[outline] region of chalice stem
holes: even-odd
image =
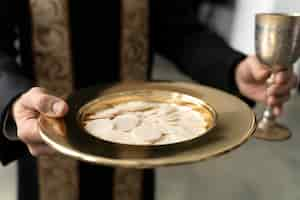
[[[264,126],[264,127],[257,127],[260,128],[268,128],[266,127],[265,127],[266,125],[270,126],[274,123],[276,118],[275,117],[273,113],[273,109],[272,107],[268,105],[265,109],[263,113],[262,119],[261,120],[261,124],[260,122],[259,126]],[[270,88],[274,82],[275,80],[275,75],[273,72],[268,79],[267,78],[267,82],[266,80],[267,88]]]
[[[290,132],[287,128],[280,124],[276,123],[276,118],[273,113],[273,109],[271,106],[267,106],[264,112],[261,120],[259,121],[256,133],[255,134],[256,137],[261,139],[270,140],[283,140],[287,139],[291,136]],[[268,78],[267,83],[268,89],[275,81],[275,73],[271,73],[273,74]]]
[[[263,114],[262,123],[261,123],[258,125],[262,124],[260,125],[265,124],[262,126],[270,125],[268,126],[272,126],[272,124],[274,124],[276,119],[274,115],[273,116],[273,111],[272,107],[268,106],[265,110]],[[268,127],[263,127],[265,128],[266,128]],[[258,127],[261,128],[262,128],[262,127]]]

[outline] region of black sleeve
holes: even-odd
[[[185,11],[181,8],[188,3],[182,3],[181,7],[174,7],[168,16],[168,12],[167,8],[161,18],[153,16],[154,22],[153,20],[154,31],[152,32],[152,36],[155,42],[154,45],[154,49],[159,53],[171,60],[183,72],[199,83],[214,87],[224,90],[240,97],[252,106],[253,102],[241,96],[235,82],[234,77],[235,68],[241,60],[243,60],[246,56],[234,50],[220,37],[206,26],[198,22],[196,17],[195,10],[186,8]]]
[[[27,149],[24,144],[18,141],[11,141],[4,136],[4,132],[15,131],[17,129],[8,129],[9,126],[14,126],[14,124],[5,124],[4,122],[13,100],[22,93],[32,87],[32,82],[27,79],[21,75],[18,71],[18,67],[15,62],[14,59],[0,53],[0,92],[1,90],[0,99],[0,155],[0,159],[3,164],[6,164],[11,161],[16,159],[20,156],[26,153]],[[17,134],[15,133],[8,133],[11,134]]]
[[[27,149],[25,145],[18,141],[10,141],[4,136],[4,132],[7,127],[4,123],[7,113],[10,108],[10,106],[15,98],[22,93],[32,87],[32,81],[26,77],[22,67],[17,64],[16,59],[17,52],[14,46],[14,43],[16,39],[16,29],[17,29],[14,16],[11,16],[12,12],[12,1],[1,1],[0,14],[0,80],[0,161],[4,164],[16,159],[23,154],[27,153]]]

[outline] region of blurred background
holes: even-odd
[[[299,154],[300,142],[300,123],[297,123],[300,116],[300,98],[296,93],[292,99],[286,106],[285,113],[280,120],[291,128],[293,133],[293,138],[289,141],[274,143],[253,139],[239,149],[234,152],[217,159],[213,159],[206,162],[190,165],[168,168],[161,168],[157,170],[156,183],[156,200],[197,200],[202,199],[213,200],[217,199],[228,200],[264,200],[268,199],[277,200],[300,200],[300,158]],[[203,22],[210,24],[213,29],[221,35],[235,48],[247,54],[254,54],[254,15],[258,12],[300,12],[300,4],[299,0],[286,0],[282,1],[278,0],[226,0],[213,0],[209,3],[205,3],[199,7],[204,14],[198,17]],[[16,200],[16,162],[4,168],[0,166],[0,200]],[[174,69],[171,63],[158,55],[155,62],[154,78],[163,79],[180,80],[191,81]],[[295,70],[300,76],[300,64],[295,65]],[[256,111],[259,115],[262,109],[261,106],[257,106]]]

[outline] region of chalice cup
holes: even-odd
[[[271,76],[268,79],[266,84],[270,87],[274,82],[275,74],[280,71],[288,70],[292,70],[294,64],[300,56],[300,14],[268,13],[261,13],[256,15],[255,22],[256,22],[255,29],[255,43],[256,55],[260,62],[264,64],[270,68],[272,72]],[[272,107],[267,107],[264,112],[262,119],[258,123],[257,130],[254,137],[267,140],[277,140],[279,141],[288,139],[291,135],[291,133],[289,129],[283,125],[279,124],[273,114]]]

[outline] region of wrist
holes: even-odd
[[[237,96],[248,104],[248,105],[253,106],[255,105],[255,102],[249,98],[245,92],[244,93],[245,89],[244,80],[243,80],[245,72],[245,65],[247,65],[247,61],[245,59],[238,63],[234,69],[234,84],[233,84],[235,88]]]
[[[244,61],[240,61],[242,62],[238,63],[234,70],[234,84],[238,93],[242,94],[241,87],[241,76],[242,68],[241,70]]]
[[[16,121],[15,118],[15,114],[17,109],[17,105],[19,104],[17,104],[20,97],[18,97],[11,105],[10,109],[9,110],[10,115],[13,120]]]
[[[19,105],[19,100],[23,93],[22,93],[18,95],[13,99],[11,100],[10,104],[8,104],[4,112],[3,129],[2,131],[5,137],[10,140],[13,141],[19,140],[17,133],[17,126],[16,121],[15,114],[18,109]]]
[[[17,132],[17,128],[15,120],[13,116],[12,107],[11,105],[7,110],[5,114],[5,115],[3,123],[3,133],[6,138],[12,141],[14,141],[18,140]]]

